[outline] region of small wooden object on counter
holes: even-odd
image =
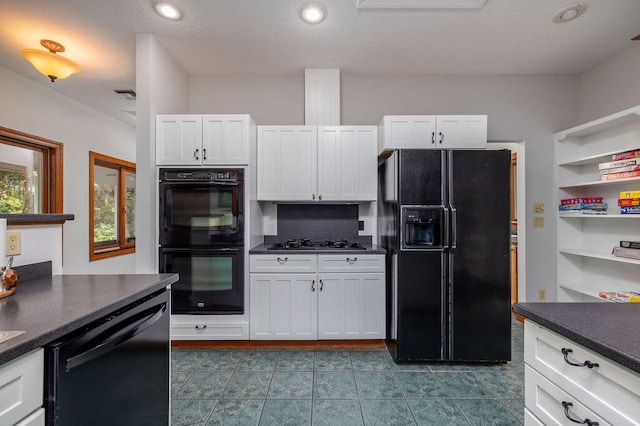
[[[15,287],[18,283],[19,279],[18,273],[11,268],[13,260],[13,257],[11,257],[7,266],[3,266],[0,270],[0,278],[1,282],[0,297],[1,298],[7,297],[15,293]]]

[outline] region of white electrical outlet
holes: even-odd
[[[21,236],[19,230],[9,230],[6,234],[6,252],[7,256],[19,255],[21,250]]]

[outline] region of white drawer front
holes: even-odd
[[[249,336],[249,327],[248,322],[218,323],[214,323],[203,321],[202,322],[186,323],[171,323],[171,340],[248,340]]]
[[[296,254],[292,255],[282,254],[277,255],[250,255],[250,272],[267,273],[315,273],[317,269],[317,255],[300,255]]]
[[[527,319],[525,323],[525,362],[553,382],[581,401],[592,410],[616,425],[640,425],[640,374],[626,368]],[[562,352],[562,348],[572,350],[566,355],[570,362],[581,364],[587,361],[599,364],[593,368],[573,366],[566,362]]]
[[[41,407],[43,402],[44,360],[43,349],[38,349],[6,364],[0,368],[0,425],[13,425]]]
[[[385,272],[385,257],[383,254],[375,255],[368,255],[353,253],[344,254],[318,255],[318,272]]]
[[[587,418],[592,422],[598,422],[599,426],[606,426],[612,424],[607,422],[588,408],[576,398],[564,391],[534,370],[529,366],[525,364],[525,405],[544,425],[568,425],[575,424],[566,415],[570,416],[573,419],[583,423]],[[571,404],[568,408],[563,407],[563,402]]]

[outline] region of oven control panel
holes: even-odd
[[[160,169],[160,181],[194,181],[205,182],[228,181],[243,181],[243,170],[239,169]]]

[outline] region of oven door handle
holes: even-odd
[[[173,193],[169,190],[165,190],[164,195],[165,193],[164,212],[164,228],[165,232],[172,230],[173,218],[173,208],[172,210],[173,202]]]
[[[213,181],[168,181],[160,181],[164,183],[164,187],[167,188],[176,187],[193,186],[194,183],[200,185],[196,187],[192,187],[193,190],[209,190],[213,187],[214,188],[217,186],[239,186],[240,182],[231,181],[227,182]]]
[[[172,253],[176,252],[181,253],[210,253],[214,254],[219,252],[222,253],[238,253],[244,247],[232,247],[210,248],[211,247],[203,248],[167,248],[163,248],[163,253],[167,254],[168,253]]]

